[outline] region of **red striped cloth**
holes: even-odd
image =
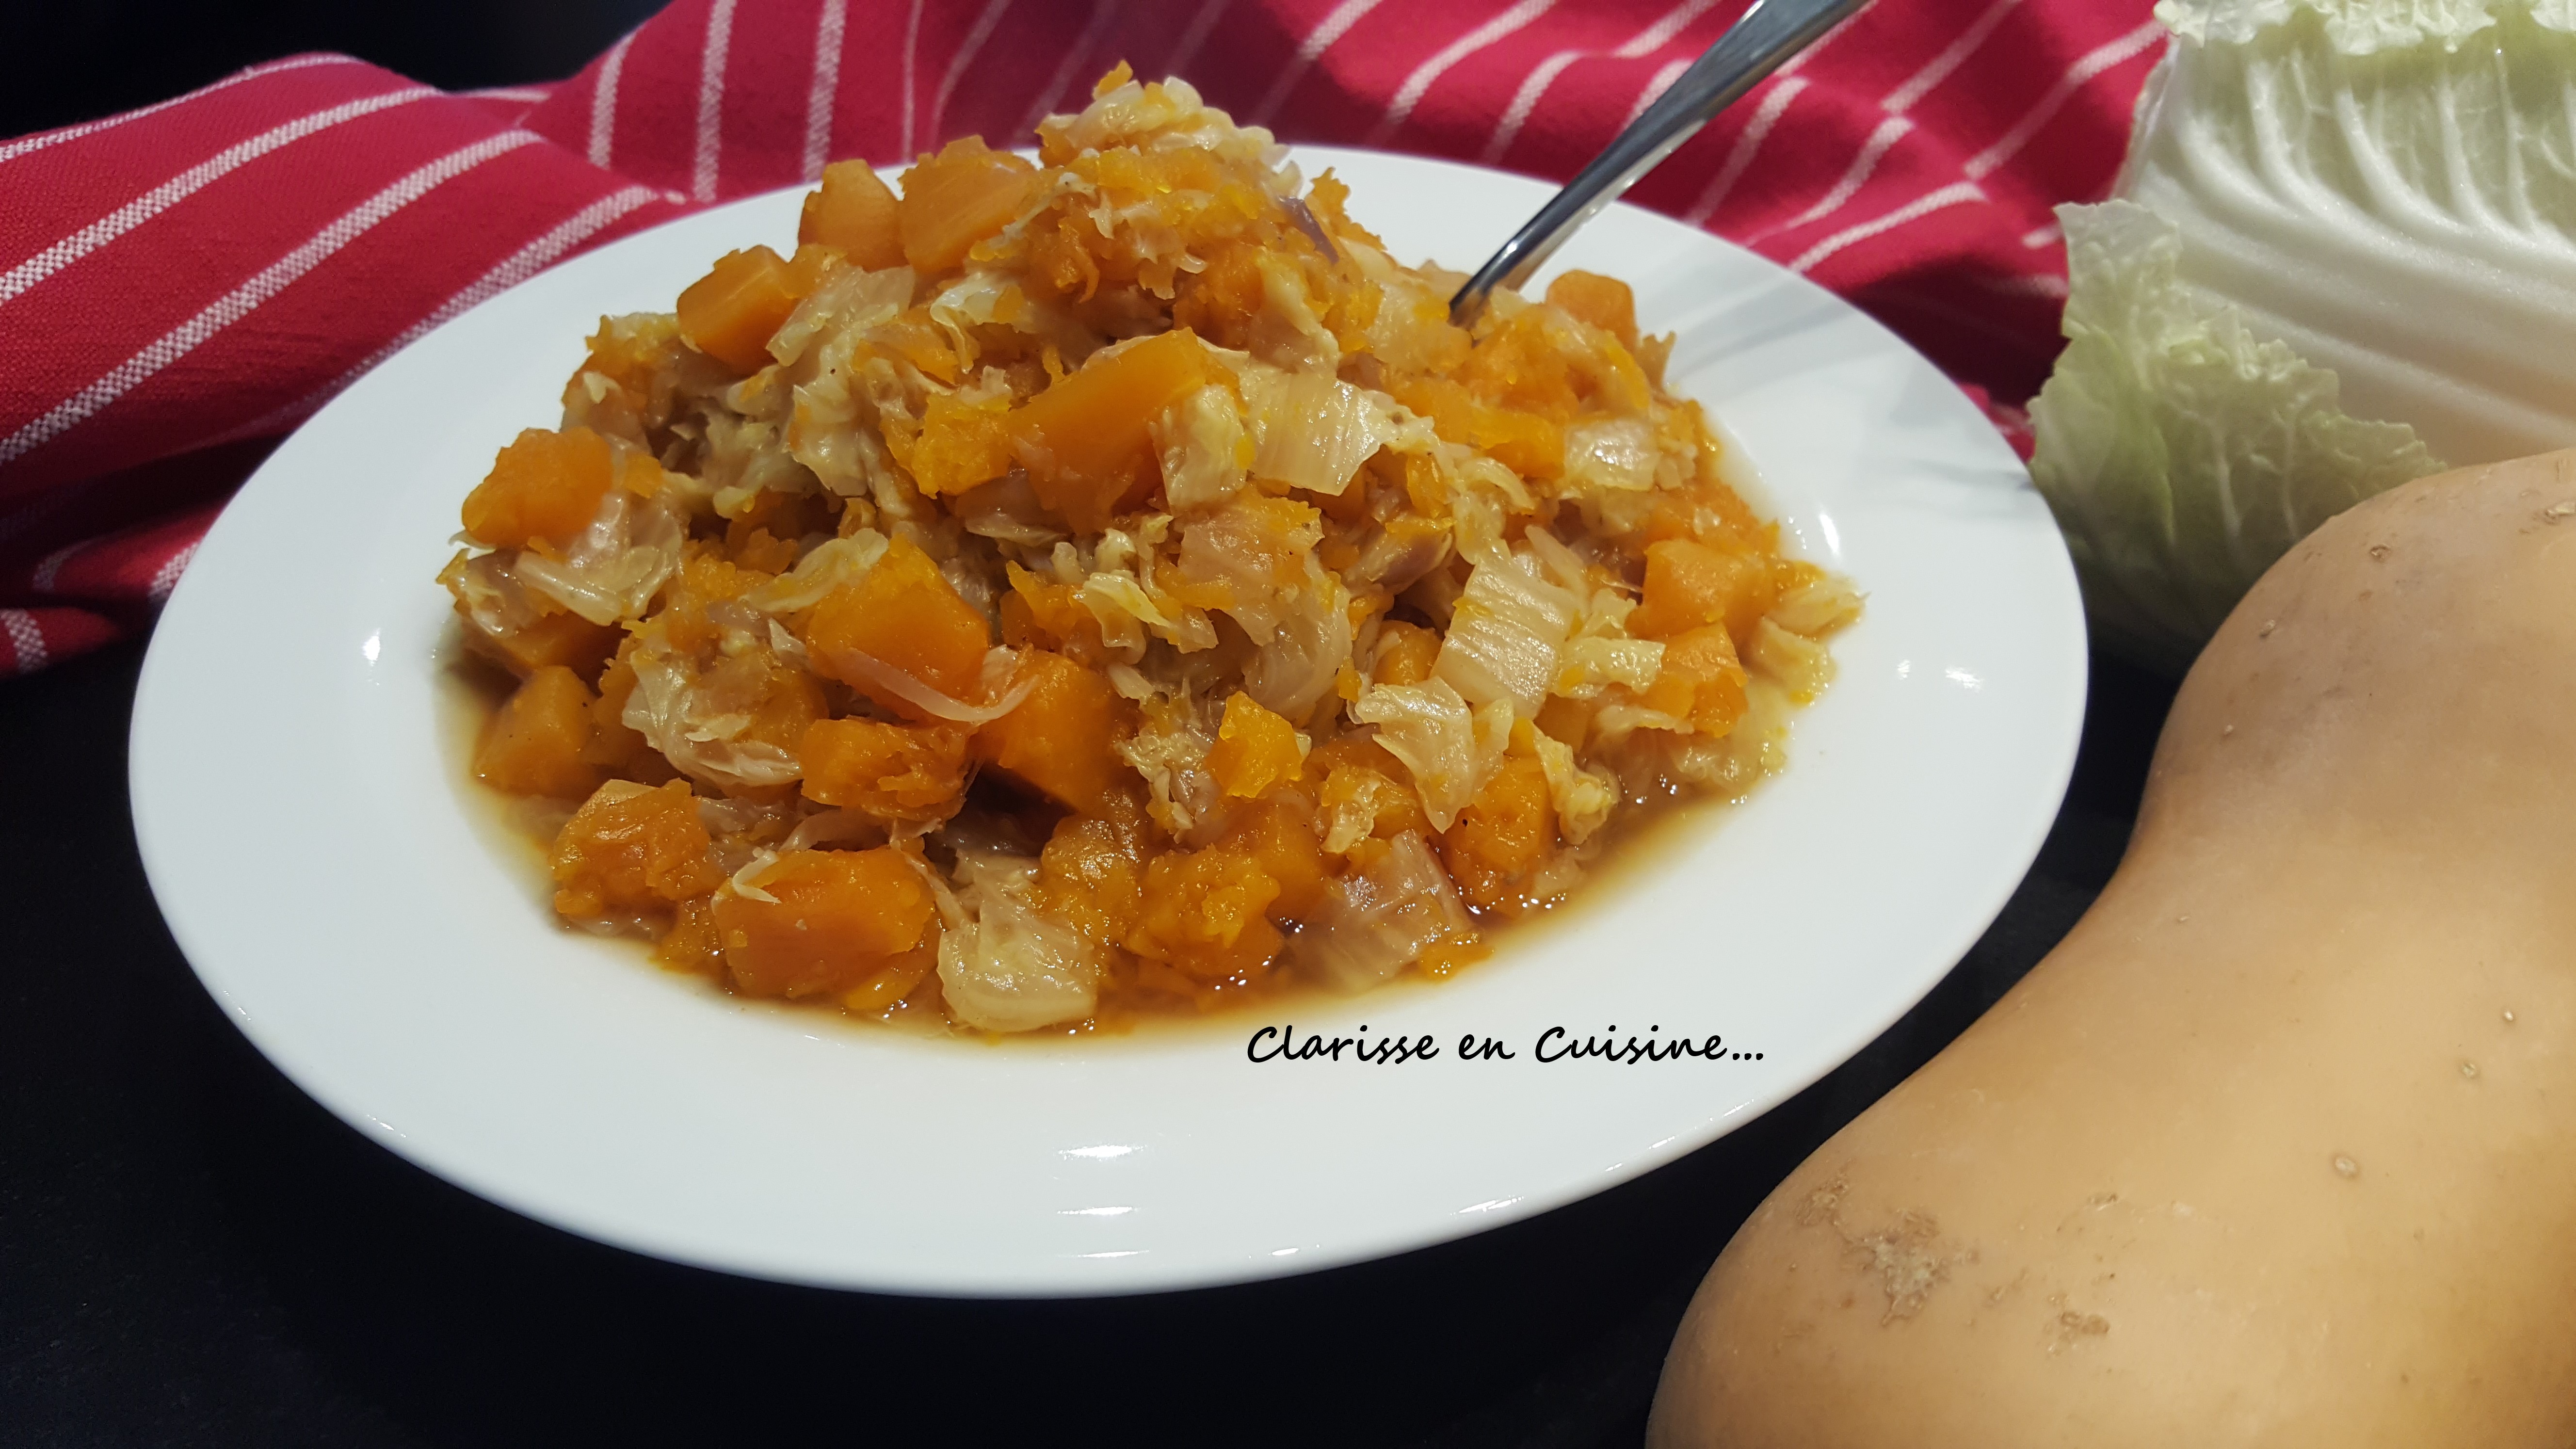
[[[1744,0],[1465,0],[1433,7],[1364,0],[973,0],[679,0],[560,85],[447,95],[343,56],[305,55],[258,67],[159,106],[0,145],[0,515],[0,672],[25,672],[146,628],[225,495],[295,422],[405,341],[556,260],[705,203],[809,180],[833,157],[895,162],[967,132],[1021,142],[1041,115],[1080,104],[1092,79],[1123,57],[1142,75],[1188,77],[1215,103],[1290,140],[1391,146],[1562,179],[1582,164],[1745,9]],[[1676,153],[1631,198],[1731,237],[1861,303],[1984,398],[2009,434],[2056,352],[2065,269],[2049,207],[2104,192],[2122,154],[2135,92],[2162,44],[2145,0],[1877,0]]]

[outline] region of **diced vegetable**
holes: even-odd
[[[892,957],[920,945],[934,913],[933,900],[914,863],[897,847],[860,851],[789,851],[745,883],[743,894],[730,889],[715,896],[714,911],[734,987],[747,995],[799,997],[844,991],[860,985]]]
[[[805,797],[823,804],[849,808],[892,819],[940,818],[950,812],[963,787],[968,733],[949,725],[909,726],[859,719],[817,719],[805,731],[799,751]]]
[[[802,294],[787,262],[766,246],[757,246],[722,257],[708,275],[681,292],[678,302],[680,333],[692,346],[738,373],[750,373],[772,362],[766,346],[793,311]]]
[[[534,671],[507,700],[485,728],[473,762],[477,778],[508,794],[562,798],[585,798],[599,785],[600,771],[586,758],[592,733],[591,692],[570,669],[550,665]]]
[[[1207,755],[1206,767],[1226,795],[1247,798],[1263,796],[1279,781],[1297,777],[1304,753],[1292,724],[1239,691],[1227,700],[1216,742]]]
[[[864,161],[848,160],[825,165],[817,190],[808,196],[801,215],[798,238],[800,246],[811,243],[837,248],[859,267],[875,270],[906,265],[895,194]]]
[[[1012,436],[1007,426],[1007,399],[982,402],[963,400],[951,394],[935,394],[929,399],[918,435],[907,445],[894,450],[924,494],[959,494],[1003,475],[1013,464]]]
[[[1267,799],[1239,810],[1220,843],[1229,849],[1246,855],[1280,888],[1268,911],[1274,921],[1301,919],[1311,914],[1324,900],[1325,858],[1312,821],[1294,795]]]
[[[1546,292],[1547,301],[1583,322],[1612,333],[1625,346],[1633,350],[1638,343],[1633,292],[1626,282],[1593,273],[1570,269],[1552,281]]]
[[[711,838],[696,809],[695,798],[687,783],[675,781],[656,789],[614,779],[602,785],[561,829],[552,854],[552,873],[558,886],[554,908],[568,918],[594,918],[614,912],[665,908],[713,889],[724,877],[708,855]]]
[[[862,691],[881,704],[918,720],[930,714],[883,678],[882,670],[891,670],[953,700],[970,701],[977,692],[991,639],[987,620],[958,594],[931,559],[911,540],[897,536],[874,565],[857,581],[836,586],[812,611],[802,635],[818,671]]]
[[[563,428],[514,441],[465,507],[471,542],[442,572],[468,642],[525,681],[478,741],[476,768],[498,787],[580,806],[554,841],[558,912],[592,933],[651,936],[666,967],[895,1022],[996,1032],[1121,1030],[1138,1013],[1211,1010],[1283,991],[1282,968],[1353,989],[1409,968],[1436,979],[1483,951],[1475,919],[1536,909],[1569,889],[1647,794],[1735,794],[1781,763],[1784,712],[1831,676],[1823,639],[1857,615],[1859,595],[1825,570],[1781,558],[1780,535],[1721,480],[1715,441],[1696,405],[1661,389],[1670,340],[1639,339],[1627,288],[1580,272],[1559,278],[1548,302],[1500,292],[1471,328],[1448,320],[1455,276],[1397,263],[1328,173],[1306,191],[1267,131],[1236,125],[1183,82],[1141,83],[1119,66],[1080,113],[1038,126],[1042,168],[968,138],[919,158],[896,189],[862,163],[834,163],[806,199],[792,255],[757,246],[725,256],[665,313],[604,318],[563,395]]]
[[[906,259],[915,271],[927,275],[956,268],[974,244],[1000,231],[1018,212],[1038,183],[1034,165],[1015,154],[990,151],[979,137],[969,136],[951,142],[935,156],[926,156],[903,174],[903,195],[897,207],[900,237]]]
[[[1723,624],[1709,624],[1685,631],[1666,642],[1661,670],[1641,701],[1648,708],[1688,721],[1696,732],[1718,737],[1730,732],[1747,709],[1746,672]]]
[[[1749,639],[1753,626],[1777,599],[1777,586],[1770,565],[1762,558],[1685,539],[1669,539],[1648,547],[1643,603],[1627,618],[1628,633],[1641,638],[1660,639],[1708,624],[1722,624],[1739,640]]]
[[[1202,981],[1255,978],[1266,970],[1285,940],[1265,914],[1281,887],[1250,854],[1222,847],[1195,852],[1172,852],[1155,857],[1147,873],[1142,908],[1126,945],[1144,959],[1164,962]]]
[[[1372,671],[1373,682],[1390,685],[1417,685],[1430,678],[1436,666],[1443,639],[1437,631],[1401,621],[1391,621],[1381,626]]]
[[[1429,419],[1440,438],[1483,450],[1525,479],[1542,480],[1558,477],[1563,470],[1565,446],[1562,427],[1547,416],[1492,406],[1481,400],[1464,385],[1448,378],[1419,378],[1397,382],[1390,389],[1400,403]]]
[[[981,727],[974,738],[976,756],[1071,809],[1089,811],[1098,808],[1112,783],[1116,757],[1110,752],[1120,715],[1120,701],[1104,679],[1063,656],[1034,650],[1021,665],[1029,693],[1014,711]]]
[[[1439,844],[1446,866],[1467,903],[1479,909],[1501,909],[1507,916],[1528,906],[1519,889],[1556,846],[1558,837],[1547,774],[1534,754],[1513,753],[1466,807]]]
[[[1218,379],[1213,364],[1195,336],[1185,330],[1162,334],[1093,360],[1016,409],[1008,419],[1012,439],[1042,504],[1078,530],[1097,532],[1113,513],[1141,497],[1154,480],[1157,464],[1152,427],[1165,410]]]
[[[623,637],[617,627],[594,624],[566,610],[537,616],[513,631],[501,635],[475,634],[468,641],[476,650],[492,657],[523,678],[542,668],[559,665],[580,674],[597,670],[616,648]]]
[[[562,547],[588,527],[613,482],[612,453],[606,438],[584,426],[559,431],[528,429],[498,454],[492,471],[468,496],[462,508],[463,530],[477,543],[495,549],[521,549],[537,546]]]

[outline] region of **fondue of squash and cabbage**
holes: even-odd
[[[1473,961],[1497,926],[1575,892],[1625,822],[1672,798],[1739,795],[1779,763],[1786,715],[1829,677],[1824,638],[1859,611],[1846,583],[1794,558],[1719,475],[1719,449],[1698,407],[1661,386],[1670,339],[1640,335],[1624,283],[1573,271],[1531,300],[1503,291],[1471,329],[1448,320],[1457,274],[1402,266],[1346,210],[1347,190],[1329,172],[1307,187],[1265,131],[1236,125],[1181,83],[1137,84],[1120,67],[1082,113],[1045,121],[1036,163],[966,138],[916,161],[895,191],[859,162],[827,167],[788,254],[760,245],[724,256],[666,312],[604,319],[565,392],[561,427],[520,434],[462,505],[465,549],[444,572],[469,645],[518,681],[484,726],[472,769],[496,791],[562,802],[550,851],[555,911],[572,924],[651,937],[659,960],[744,992],[1011,1033],[1206,1008],[1304,980],[1347,991]]]

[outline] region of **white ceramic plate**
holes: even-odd
[[[2085,641],[2073,576],[2048,514],[2013,455],[1951,384],[1880,326],[1799,278],[1670,219],[1614,207],[1567,247],[1560,262],[1631,279],[1647,326],[1680,331],[1670,378],[1722,420],[1801,553],[1848,573],[1869,595],[1866,619],[1834,641],[1841,679],[1796,725],[1789,768],[1744,806],[1670,840],[1603,908],[1543,927],[1453,981],[1125,1039],[991,1045],[916,1039],[738,1001],[552,924],[523,860],[492,849],[440,741],[435,704],[449,600],[436,584],[463,495],[520,427],[555,425],[559,390],[600,314],[661,309],[724,250],[793,239],[798,198],[782,192],[712,210],[582,256],[470,311],[380,366],[283,445],[215,524],[158,624],[133,715],[131,796],[143,859],[173,934],[212,994],[267,1057],[340,1117],[424,1168],[538,1219],[640,1252],[816,1285],[949,1294],[1109,1294],[1252,1279],[1366,1259],[1463,1235],[1579,1198],[1688,1152],[1781,1101],[1865,1045],[1941,978],[1990,921],[2031,862],[2069,777],[2085,689]],[[1405,259],[1472,265],[1546,199],[1545,185],[1450,164],[1316,147],[1300,157],[1351,182],[1355,213]],[[1293,1021],[1298,1033],[1432,1036],[1440,1056],[1396,1065],[1248,1060],[1252,1031]],[[1548,1027],[1584,1035],[1723,1036],[1725,1057],[1618,1065],[1534,1057]],[[1464,1033],[1507,1042],[1515,1059],[1459,1060]]]

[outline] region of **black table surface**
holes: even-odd
[[[1945,1045],[2059,941],[2111,874],[2123,849],[2171,686],[2099,656],[2074,784],[2034,867],[1981,941],[1923,1002],[1862,1053],[1786,1104],[1677,1163],[1535,1219],[1388,1260],[1251,1286],[1122,1299],[1018,1302],[928,1300],[793,1288],[661,1263],[538,1225],[450,1186],[359,1136],[291,1086],[221,1015],[174,947],[141,875],[126,807],[124,742],[141,647],[128,645],[0,686],[0,893],[7,929],[0,1024],[0,1443],[332,1446],[628,1443],[1088,1441],[1578,1446],[1637,1444],[1666,1345],[1704,1269],[1758,1201],[1830,1134]]]

